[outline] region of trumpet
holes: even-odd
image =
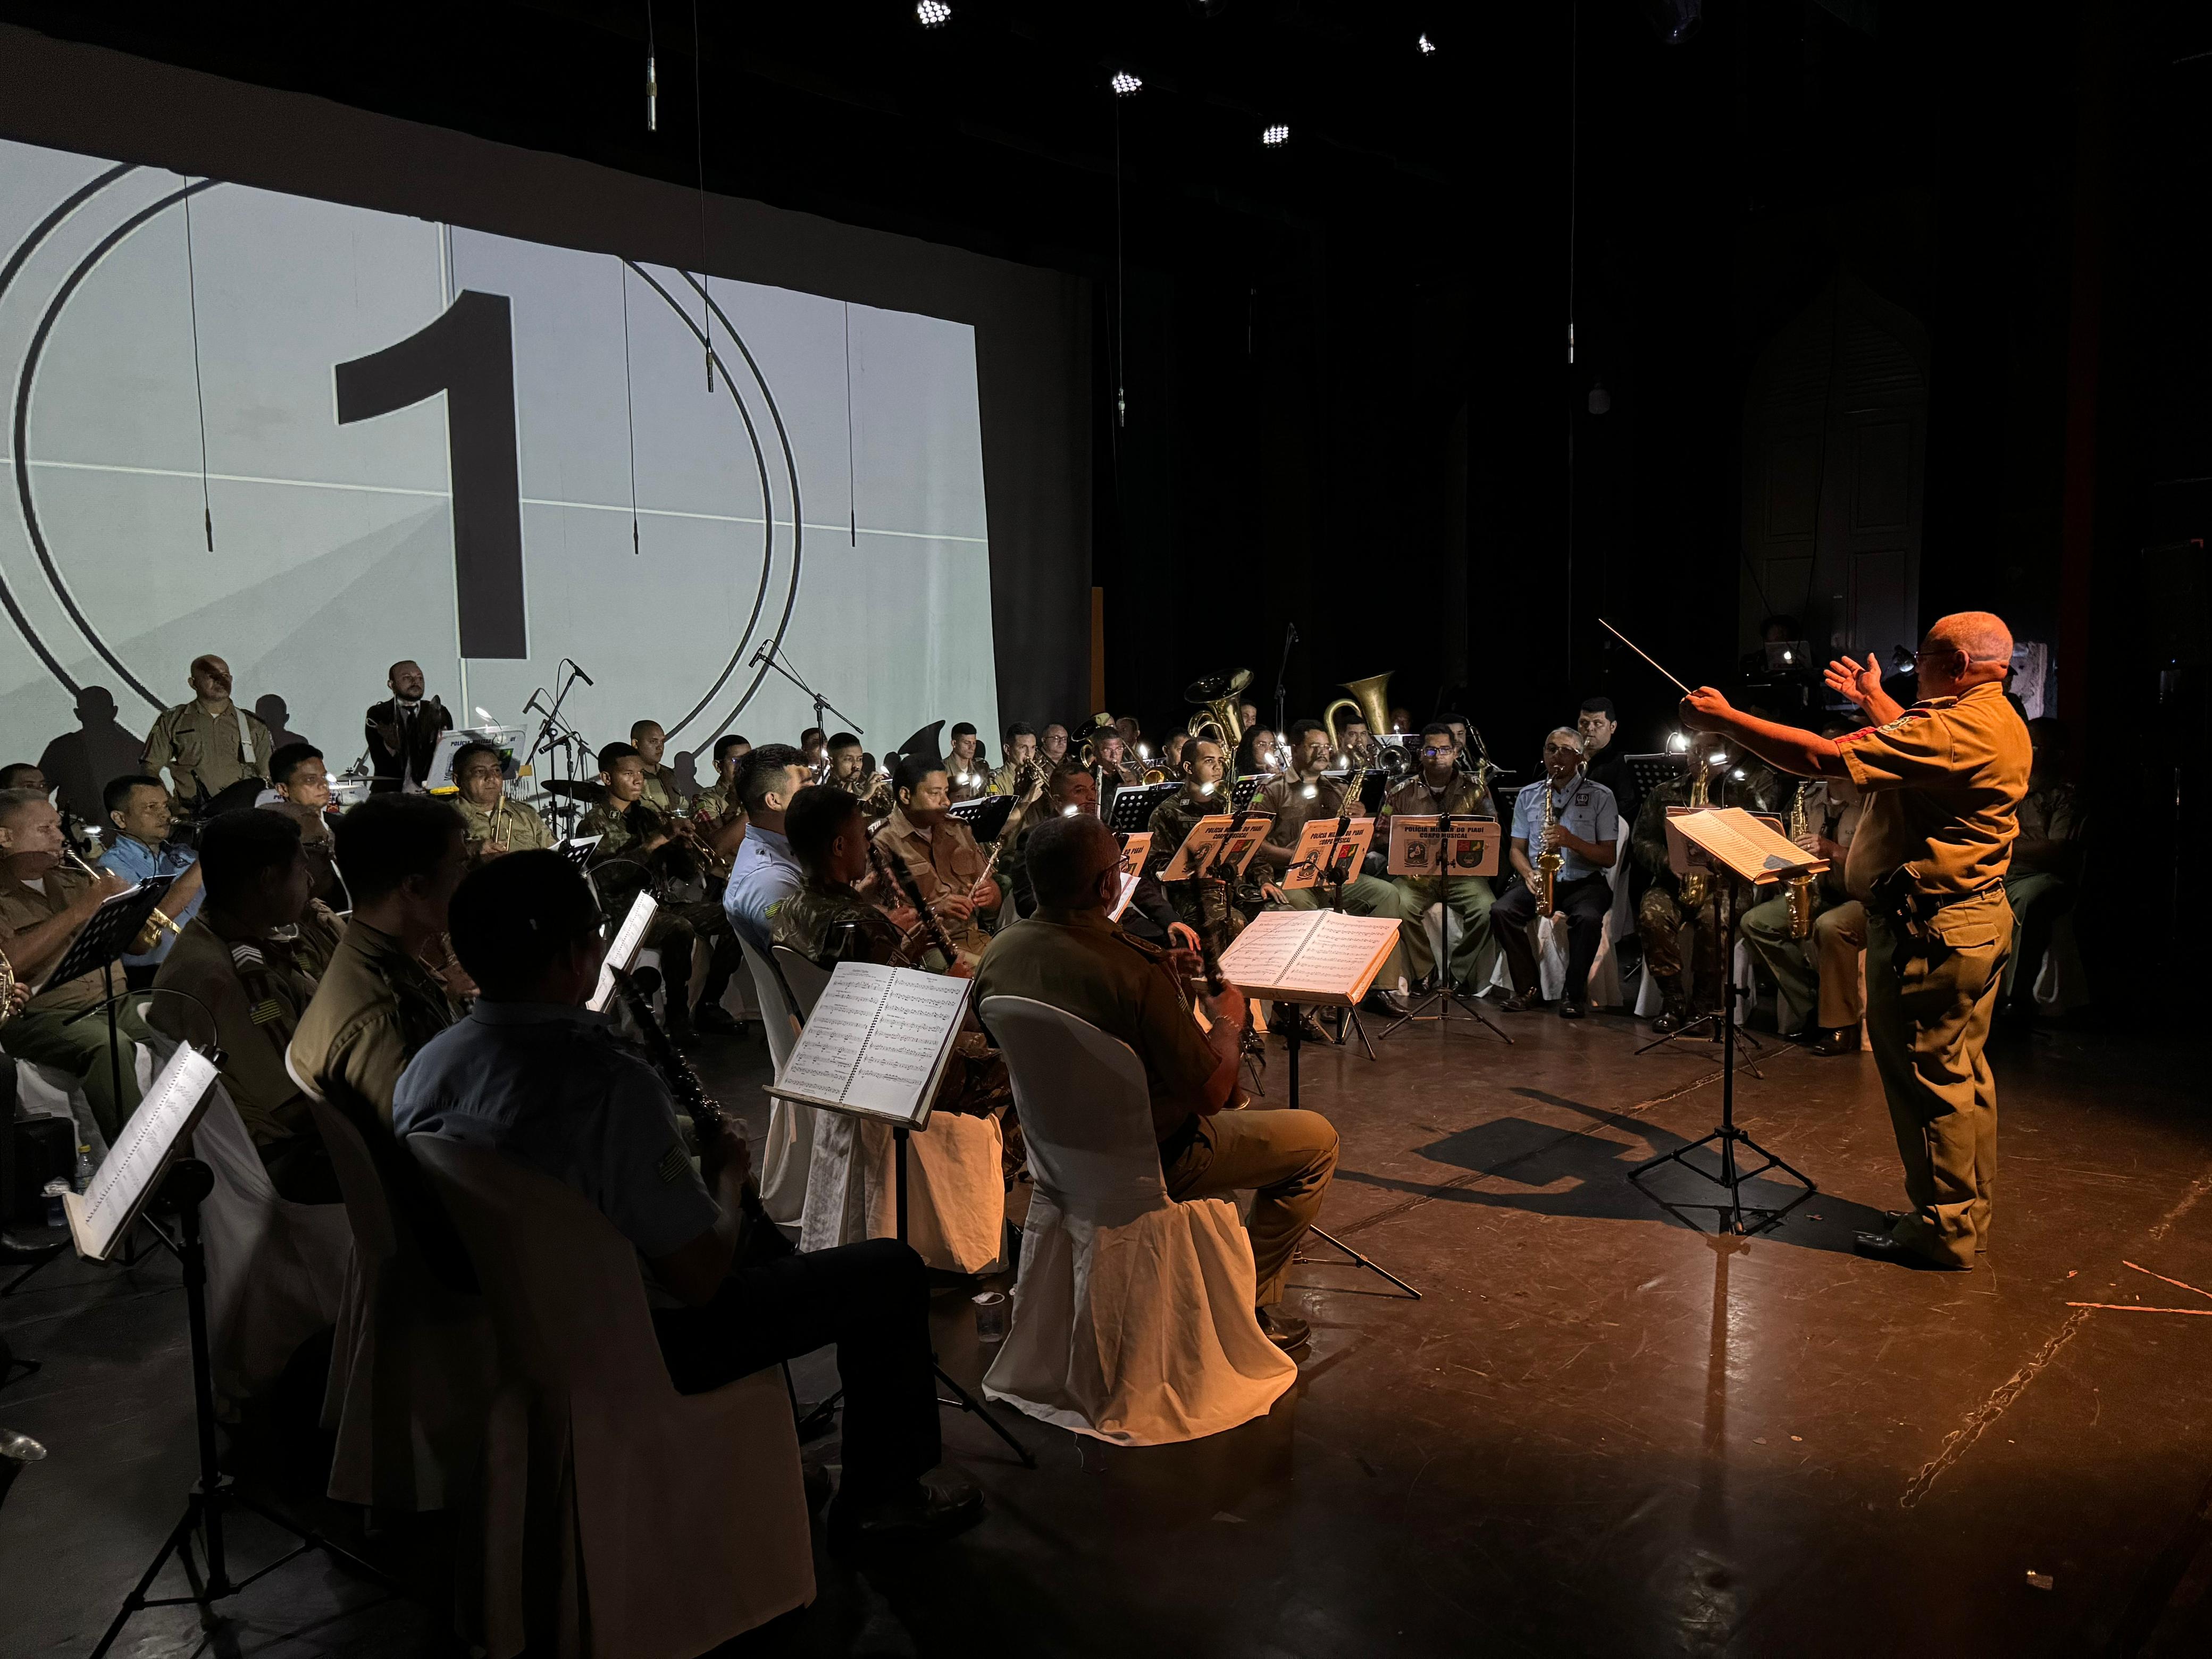
[[[160,943],[164,929],[173,935],[181,935],[181,927],[157,907],[152,909],[145,924],[132,941],[131,954],[143,955],[151,952]],[[97,884],[106,872],[93,866],[66,845],[64,853]]]

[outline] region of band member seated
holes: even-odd
[[[1277,735],[1270,727],[1255,726],[1245,730],[1237,746],[1236,769],[1239,777],[1274,775],[1283,770],[1283,757]]]
[[[455,753],[452,773],[458,789],[456,803],[464,821],[471,860],[478,861],[514,852],[552,848],[558,838],[533,807],[509,798],[505,787],[505,757],[490,743],[471,742]]]
[[[988,941],[985,923],[996,918],[1003,898],[998,884],[986,874],[988,860],[967,826],[949,815],[948,777],[942,759],[927,755],[902,758],[895,777],[898,805],[876,837],[885,854],[902,860],[921,893],[963,953],[979,957]]]
[[[1128,757],[1127,742],[1116,729],[1101,726],[1090,736],[1094,755],[1107,783],[1113,787],[1139,783],[1142,771]],[[1107,798],[1110,799],[1112,790],[1109,787]]]
[[[1686,807],[1700,794],[1710,805],[1740,806],[1756,812],[1772,811],[1776,783],[1773,774],[1755,760],[1746,763],[1740,749],[1723,738],[1700,743],[1686,775],[1661,786],[1644,799],[1632,832],[1631,852],[1650,881],[1638,905],[1638,926],[1645,971],[1656,976],[1665,1006],[1652,1023],[1653,1032],[1668,1036],[1692,1018],[1679,939],[1680,927],[1686,921],[1695,926],[1693,976],[1698,1008],[1708,1012],[1720,1006],[1722,964],[1717,962],[1717,901],[1721,877],[1715,872],[1694,872],[1685,891],[1685,878],[1673,873],[1665,830],[1668,807]]]
[[[1806,827],[1796,843],[1829,861],[1829,870],[1818,878],[1811,892],[1814,914],[1808,938],[1792,937],[1788,893],[1783,890],[1743,911],[1737,923],[1741,937],[1777,982],[1778,1029],[1784,1036],[1799,1034],[1808,1018],[1814,1022],[1805,1033],[1813,1053],[1826,1057],[1858,1052],[1861,1046],[1861,963],[1867,939],[1864,904],[1849,896],[1843,874],[1864,803],[1847,778],[1801,779],[1790,816],[1794,819],[1802,805]],[[1823,733],[1832,739],[1851,728],[1837,721]]]
[[[162,712],[148,734],[138,769],[143,775],[159,776],[166,768],[173,795],[187,811],[197,813],[218,794],[250,779],[266,780],[275,742],[269,727],[257,717],[233,702],[231,671],[222,658],[205,654],[192,660],[187,679],[195,698]]]
[[[1340,764],[1354,767],[1370,765],[1374,759],[1375,743],[1364,719],[1355,717],[1346,721],[1340,726],[1337,759]]]
[[[270,781],[276,799],[264,802],[262,808],[288,818],[299,829],[303,854],[311,870],[311,897],[335,910],[349,908],[342,879],[336,868],[331,785],[322,751],[304,742],[281,745],[270,758]]]
[[[687,1043],[693,1035],[690,988],[694,942],[705,940],[711,952],[696,1017],[700,1028],[726,1032],[737,1024],[720,1000],[741,958],[724,908],[712,898],[684,899],[674,890],[705,878],[704,848],[690,821],[659,811],[643,799],[647,775],[643,758],[628,744],[609,744],[600,750],[601,781],[606,797],[579,821],[577,837],[599,836],[586,861],[611,911],[624,913],[641,890],[656,889],[657,908],[643,943],[660,954],[671,1037]]]
[[[827,750],[827,770],[822,781],[861,800],[870,822],[876,824],[890,816],[897,805],[890,779],[876,772],[872,757],[862,748],[859,736],[842,731],[830,738]]]
[[[416,792],[443,781],[428,776],[440,738],[453,726],[453,717],[437,697],[424,698],[425,678],[418,663],[404,659],[391,665],[386,680],[392,696],[367,708],[363,730],[374,774],[371,793]]]
[[[2068,775],[2066,726],[2056,719],[2040,718],[2027,722],[2033,757],[2027,792],[2018,809],[2019,830],[2006,876],[2004,890],[2015,918],[2015,945],[2006,965],[2001,994],[2008,1019],[2031,1023],[2036,1015],[2034,992],[2057,920],[2074,908],[2082,870],[2087,812]]]
[[[1060,722],[1048,722],[1039,736],[1038,756],[1048,767],[1057,768],[1066,761],[1073,752],[1070,728]]]
[[[179,928],[198,913],[203,896],[198,856],[189,846],[169,841],[173,823],[168,791],[157,778],[142,775],[112,779],[102,791],[107,823],[106,848],[98,864],[133,885],[163,876],[175,878],[159,907]],[[127,950],[122,957],[128,985],[134,990],[150,985],[178,934],[167,927],[158,929],[150,951]]]
[[[1595,957],[1612,894],[1605,872],[1616,862],[1618,824],[1616,810],[1610,791],[1581,775],[1582,741],[1577,731],[1559,727],[1547,737],[1543,754],[1546,776],[1522,787],[1516,796],[1510,845],[1510,862],[1524,884],[1496,900],[1490,920],[1506,954],[1514,988],[1504,1007],[1515,1012],[1529,1011],[1542,1002],[1536,958],[1528,928],[1538,915],[1536,857],[1548,850],[1561,855],[1553,884],[1554,912],[1565,916],[1569,939],[1566,971],[1558,1012],[1563,1018],[1581,1018],[1586,1012],[1589,973]],[[1544,828],[1547,793],[1553,825]]]
[[[1078,767],[1064,767],[1051,776],[1018,830],[1002,838],[999,868],[1017,918],[1034,914],[1037,903],[1027,872],[1026,843],[1038,825],[1052,817],[1084,814],[1097,817],[1097,787],[1091,774]],[[1120,921],[1124,928],[1134,936],[1156,945],[1174,944],[1194,951],[1200,946],[1197,935],[1182,920],[1148,863]]]
[[[773,918],[779,905],[798,893],[805,878],[785,835],[785,812],[809,776],[802,750],[787,744],[767,744],[750,752],[736,785],[748,819],[748,830],[738,850],[722,900],[724,912],[736,933],[765,960],[772,948]]]
[[[1487,976],[1480,971],[1488,960],[1494,890],[1486,877],[1437,874],[1421,877],[1400,876],[1393,881],[1411,924],[1401,933],[1414,978],[1427,981],[1437,969],[1425,919],[1430,906],[1441,902],[1462,924],[1443,983],[1470,994],[1480,994]],[[1376,849],[1387,854],[1390,816],[1419,816],[1496,820],[1495,805],[1471,773],[1459,768],[1457,744],[1448,724],[1431,723],[1421,732],[1418,769],[1388,792],[1376,833]]]
[[[811,775],[820,774],[828,752],[828,737],[819,726],[810,726],[801,733],[799,746],[804,758],[804,763]]]
[[[829,1516],[832,1546],[911,1546],[955,1531],[979,1516],[982,1502],[971,1485],[944,1475],[923,1481],[941,1458],[925,1268],[908,1246],[884,1239],[793,1256],[747,1249],[749,1150],[735,1124],[701,1148],[695,1170],[665,1081],[586,1007],[604,961],[600,913],[589,884],[562,857],[527,852],[479,866],[454,897],[454,945],[483,993],[471,1016],[427,1048],[404,1078],[395,1125],[401,1134],[435,1133],[483,1147],[565,1183],[592,1201],[635,1247],[642,1259],[661,1356],[678,1391],[696,1395],[822,1346],[835,1345],[844,1389],[843,1480]]]
[[[120,1071],[112,1063],[107,1019],[97,1011],[108,994],[107,975],[94,970],[58,985],[40,983],[55,969],[102,901],[127,890],[130,884],[106,870],[92,878],[65,857],[59,813],[42,792],[0,790],[0,952],[9,961],[19,984],[40,987],[0,1033],[0,1044],[11,1056],[65,1072],[83,1091],[101,1133],[112,1141],[139,1101],[133,1044],[149,1036],[120,974],[113,976]]]
[[[460,1006],[441,974],[447,954],[447,905],[468,866],[464,820],[445,799],[423,794],[388,793],[366,800],[339,820],[336,853],[355,904],[343,935],[289,1046],[291,1074],[363,1127],[391,1123],[394,1087],[407,1062],[460,1014]]]
[[[1048,769],[1040,758],[1036,728],[1018,720],[1006,726],[1002,748],[1003,762],[991,775],[989,793],[1014,796],[1018,805],[1032,800],[1043,782]]]
[[[1218,998],[1200,998],[1210,1027],[1202,1034],[1193,1017],[1188,987],[1196,963],[1190,952],[1164,953],[1129,937],[1106,914],[1118,893],[1121,850],[1098,818],[1079,815],[1042,821],[1032,836],[1028,863],[1039,900],[1038,913],[995,939],[975,975],[975,1006],[1002,994],[1029,998],[1062,1010],[1129,1046],[1144,1065],[1165,1190],[1176,1199],[1256,1190],[1248,1224],[1255,1261],[1257,1312],[1262,1329],[1279,1347],[1293,1348],[1308,1339],[1306,1322],[1279,1307],[1286,1270],[1301,1237],[1319,1212],[1336,1163],[1338,1136],[1326,1118],[1306,1110],[1235,1109],[1246,1010],[1242,993],[1227,985]]]
[[[946,964],[917,914],[897,892],[863,896],[860,884],[874,882],[866,820],[858,800],[837,790],[811,786],[800,790],[786,816],[787,838],[805,875],[800,892],[781,904],[773,921],[773,941],[830,971],[846,960],[970,975],[973,965],[961,958]],[[970,1007],[936,1096],[933,1109],[999,1117],[1006,1134],[1007,1174],[1018,1173],[1022,1163],[1018,1134],[1009,1121],[1012,1098],[1005,1066],[984,1036]]]
[[[970,723],[963,721],[956,724],[950,730],[951,753],[946,757],[949,800],[956,803],[981,797],[989,792],[989,777],[987,763],[982,755],[977,729]]]
[[[27,762],[9,763],[0,767],[0,791],[21,790],[45,796],[52,793],[52,787],[38,764]]]
[[[726,734],[716,740],[710,753],[715,781],[692,798],[693,817],[719,847],[725,831],[734,831],[729,837],[729,851],[733,854],[738,839],[742,836],[745,811],[736,788],[738,777],[753,745],[739,734]]]
[[[1640,805],[1638,787],[1627,768],[1625,749],[1617,742],[1619,722],[1616,708],[1610,697],[1601,695],[1583,698],[1576,719],[1577,728],[1584,743],[1584,776],[1606,787],[1613,795],[1618,816],[1633,824]]]
[[[337,1181],[304,1094],[285,1069],[286,1052],[314,994],[319,975],[337,950],[341,927],[329,911],[309,896],[313,876],[295,822],[284,815],[251,810],[219,814],[202,831],[199,866],[205,873],[205,906],[183,933],[162,964],[145,1015],[149,1024],[172,1036],[219,1048],[221,1079],[281,1197],[302,1204],[340,1201]]]
[[[1292,769],[1267,784],[1255,801],[1255,810],[1272,814],[1273,824],[1256,854],[1251,871],[1263,879],[1279,884],[1287,870],[1305,824],[1314,818],[1366,816],[1362,802],[1345,796],[1352,779],[1324,775],[1332,755],[1326,729],[1317,721],[1304,719],[1292,725]],[[1342,884],[1342,909],[1352,915],[1387,916],[1400,922],[1400,941],[1381,969],[1367,1000],[1383,1012],[1401,1015],[1406,1012],[1407,936],[1422,927],[1419,914],[1409,923],[1400,892],[1389,880],[1362,872]],[[1289,908],[1306,910],[1334,906],[1335,895],[1328,884],[1285,890],[1283,902]]]
[[[1257,852],[1242,876],[1229,880],[1196,879],[1161,882],[1158,878],[1201,818],[1231,813],[1228,796],[1222,787],[1224,774],[1220,745],[1211,738],[1197,738],[1185,745],[1181,772],[1182,788],[1156,804],[1146,825],[1153,837],[1143,879],[1161,890],[1169,908],[1168,919],[1180,923],[1191,936],[1182,943],[1195,950],[1198,929],[1214,928],[1219,946],[1225,948],[1278,890],[1263,886],[1261,872],[1266,868]]]
[[[673,817],[685,811],[686,801],[676,770],[662,763],[666,744],[666,732],[657,721],[641,719],[630,728],[629,741],[639,755],[644,775],[643,799],[665,816]]]

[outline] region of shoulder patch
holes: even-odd
[[[664,1184],[677,1184],[682,1182],[690,1167],[688,1155],[680,1143],[672,1143],[659,1164],[658,1173]]]
[[[284,1011],[281,1004],[273,998],[264,1000],[254,1006],[251,1013],[252,1020],[258,1024],[270,1024],[283,1018]]]
[[[240,942],[230,945],[230,954],[234,964],[241,968],[264,966],[264,957],[258,947],[250,943]]]

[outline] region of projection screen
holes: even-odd
[[[6,505],[0,507],[0,759],[33,758],[60,735],[112,755],[187,691],[186,665],[204,651],[228,659],[240,705],[281,698],[285,726],[323,747],[335,771],[362,750],[362,716],[395,659],[414,658],[463,726],[477,708],[511,726],[568,657],[589,672],[563,710],[595,744],[626,736],[633,719],[660,720],[674,752],[706,750],[720,732],[788,742],[813,718],[810,702],[758,658],[766,645],[826,694],[879,751],[931,718],[998,727],[988,538],[972,326],[21,143],[0,142],[0,395],[6,396]]]

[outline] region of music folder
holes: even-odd
[[[1218,814],[1200,818],[1159,875],[1162,881],[1188,880],[1202,870],[1212,878],[1231,880],[1240,878],[1273,822],[1270,816],[1246,815],[1241,826],[1233,815]]]
[[[1495,876],[1500,868],[1504,826],[1498,820],[1486,817],[1453,817],[1448,832],[1440,816],[1394,814],[1390,820],[1388,871],[1390,875],[1413,878]]]
[[[614,973],[633,968],[657,909],[656,902],[649,892],[638,892],[609,947],[593,993],[586,1006],[593,1012],[605,1012],[616,990]]]
[[[62,1200],[72,1242],[81,1257],[106,1261],[158,1187],[181,1141],[197,1124],[218,1073],[213,1060],[187,1043],[179,1044],[117,1137],[83,1194],[64,1193]]]
[[[1279,884],[1285,890],[1310,888],[1323,883],[1347,882],[1356,878],[1373,838],[1376,820],[1362,817],[1343,821],[1330,817],[1309,821],[1303,828],[1291,860]]]

